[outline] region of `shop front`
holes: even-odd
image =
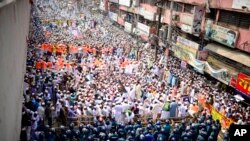
[[[208,50],[209,54],[207,60],[207,61],[210,66],[210,68],[208,67],[207,66],[205,71],[218,80],[228,85],[233,85],[233,87],[235,87],[234,84],[235,83],[234,79],[237,79],[237,76],[239,72],[243,72],[250,73],[250,70],[248,69],[250,66],[250,61],[246,61],[246,60],[250,60],[250,56],[242,52],[233,50],[227,47],[221,46],[217,44],[208,44],[205,48]],[[220,71],[218,70],[223,70],[223,69],[227,71]]]

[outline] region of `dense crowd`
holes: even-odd
[[[183,69],[179,60],[171,56],[166,57],[164,54],[158,54],[158,59],[154,61],[154,53],[149,43],[138,42],[131,36],[112,25],[108,18],[100,14],[91,14],[87,8],[83,10],[84,16],[84,22],[76,19],[74,24],[64,24],[60,26],[54,22],[43,22],[42,27],[44,32],[50,31],[49,37],[39,37],[33,29],[31,35],[35,38],[46,38],[45,42],[38,43],[30,41],[33,45],[28,47],[27,60],[27,67],[25,76],[23,110],[22,121],[22,140],[37,140],[41,141],[46,140],[52,141],[61,140],[77,140],[81,141],[106,140],[114,141],[119,140],[154,141],[168,140],[175,141],[179,140],[188,141],[216,141],[221,128],[219,121],[214,121],[208,110],[202,106],[206,103],[212,104],[215,108],[223,114],[232,119],[238,124],[247,124],[249,121],[249,116],[250,108],[242,106],[230,97],[228,93],[219,89],[203,76],[190,69]],[[170,118],[184,118],[181,123],[174,123],[169,121]],[[140,121],[144,116],[148,122],[144,125]],[[189,115],[193,116],[192,120],[186,120]],[[225,133],[225,141],[229,139]],[[87,123],[83,121],[92,121]]]

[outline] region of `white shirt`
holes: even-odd
[[[45,111],[44,107],[40,106],[39,106],[37,110],[39,116],[42,118],[44,117]]]

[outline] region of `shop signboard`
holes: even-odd
[[[111,12],[109,12],[109,18],[114,21],[117,21],[118,17],[118,14]]]
[[[194,11],[194,16],[192,26],[192,33],[200,33],[201,31],[201,25],[203,16],[205,12],[205,11],[204,7],[199,6],[195,6]]]
[[[243,8],[247,9],[250,9],[250,1],[248,0],[233,0],[232,8],[237,9],[245,9]]]
[[[204,61],[207,61],[208,53],[208,51],[207,50],[203,50],[198,52],[198,58],[197,56],[198,60]]]
[[[131,6],[131,0],[119,0],[119,5],[123,5],[129,7]]]
[[[189,26],[193,25],[193,19],[194,19],[192,14],[185,13],[181,13],[180,16],[180,21],[181,23],[187,25],[191,25]]]
[[[186,39],[180,36],[177,37],[176,45],[177,47],[175,49],[175,55],[179,58],[183,60],[187,61],[188,64],[192,65],[193,62],[192,61],[190,57],[190,53],[195,59],[199,46],[200,45],[192,41]]]
[[[238,32],[236,31],[234,31],[230,29],[217,25],[213,24],[211,29],[206,29],[209,31],[206,31],[207,35],[209,38],[210,39],[218,42],[232,48],[235,48],[236,42],[237,44]]]
[[[111,2],[116,3],[120,2],[117,0],[108,0]]]
[[[127,22],[125,22],[124,25],[124,30],[129,33],[133,32],[132,31],[132,24]]]
[[[208,69],[210,68],[207,66],[205,67],[205,71],[212,76],[218,80],[222,82],[227,85],[229,85],[230,81],[232,76],[237,75],[237,70],[233,67],[230,66],[225,63],[224,63],[220,60],[210,55],[209,55],[207,59],[208,64],[209,64],[212,69]],[[226,72],[224,71],[220,71],[216,73],[215,72],[216,70],[220,70],[218,69],[224,69],[228,70]]]
[[[141,15],[146,19],[153,21],[155,21],[155,17],[156,17],[155,13],[148,11],[143,8],[140,8],[139,11],[140,16]]]
[[[180,36],[177,37],[177,42],[180,46],[184,46],[185,48],[197,50],[199,49],[199,44],[184,38]]]
[[[237,81],[236,86],[236,88],[240,91],[248,96],[250,96],[250,76],[247,75],[242,73],[240,73],[239,72]]]
[[[141,31],[144,32],[148,37],[150,33],[150,27],[144,24],[138,22],[137,24],[137,28]]]

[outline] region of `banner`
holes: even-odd
[[[175,55],[179,58],[188,62],[188,64],[191,59],[189,56],[189,54],[192,54],[195,58],[196,56],[196,54],[199,47],[199,44],[196,43],[192,41],[186,39],[180,36],[178,36],[177,39],[176,45],[179,46],[175,49],[177,49],[175,53]]]
[[[127,22],[125,22],[124,26],[124,30],[127,32],[131,33],[132,31],[132,24]]]
[[[230,29],[222,27],[223,26],[216,25],[212,25],[212,28],[206,28],[207,32],[206,30],[206,35],[211,39],[227,46],[233,48],[235,48],[235,46],[237,42],[238,35],[238,31],[234,31]]]
[[[242,11],[243,7],[245,7],[249,9],[250,9],[250,1],[248,0],[233,0],[232,8],[237,9],[241,9]]]
[[[131,0],[119,0],[119,5],[123,5],[129,7],[131,6]]]
[[[182,69],[186,69],[187,67],[187,62],[182,60],[181,63],[181,67]]]
[[[248,96],[250,96],[250,76],[248,76],[242,73],[240,73],[239,72],[236,86],[237,90],[238,90],[242,92]]]
[[[192,27],[192,33],[200,33],[201,29],[201,25],[203,16],[205,12],[205,9],[203,7],[199,6],[195,6],[194,11],[194,19]]]
[[[205,107],[208,108],[212,116],[213,120],[219,120],[221,124],[222,128],[226,129],[230,127],[230,126],[234,121],[232,119],[228,118],[224,115],[223,115],[218,111],[215,109],[214,108],[212,105],[206,104],[205,103]]]
[[[198,51],[198,54],[197,59],[203,61],[207,61],[208,53],[208,51],[206,50],[201,50],[203,51]]]

